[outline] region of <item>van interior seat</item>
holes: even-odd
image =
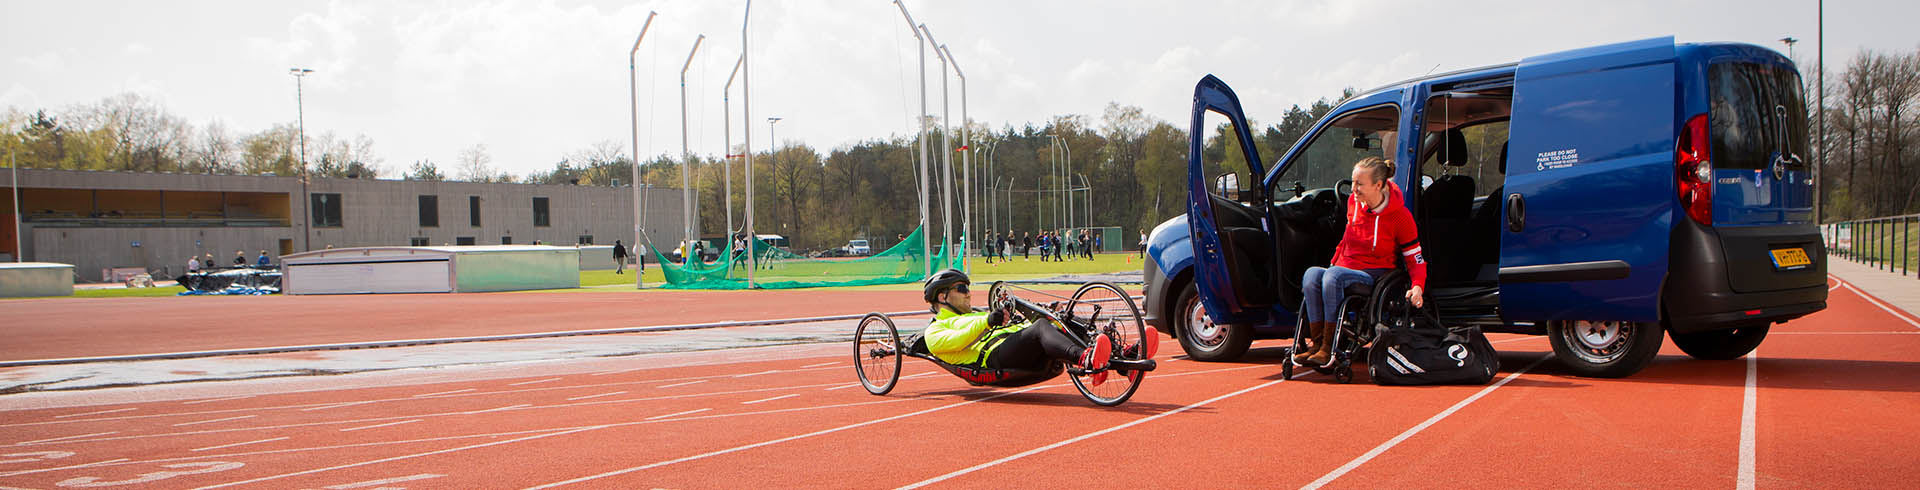
[[[1468,229],[1472,235],[1473,255],[1482,266],[1475,275],[1477,281],[1496,281],[1501,242],[1500,237],[1501,212],[1504,205],[1504,184],[1493,188],[1478,208],[1474,210]],[[1509,142],[1503,142],[1498,163],[1498,168],[1503,181],[1506,172]],[[1485,267],[1488,263],[1497,267]]]
[[[1443,176],[1421,191],[1421,239],[1430,274],[1438,284],[1471,280],[1477,275],[1479,267],[1469,249],[1475,243],[1472,236],[1464,232],[1473,212],[1475,185],[1473,177],[1463,174],[1449,174]],[[1464,134],[1456,128],[1437,135],[1442,138],[1437,153],[1443,172],[1450,172],[1449,167],[1465,167],[1470,161]]]

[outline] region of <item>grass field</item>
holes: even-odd
[[[1141,270],[1140,259],[1131,253],[1112,253],[1108,254],[1096,254],[1094,260],[1071,260],[1063,262],[1041,262],[1036,257],[1032,260],[1024,260],[1017,257],[1007,262],[986,263],[983,258],[973,257],[967,260],[974,282],[983,284],[999,280],[1017,280],[1053,277],[1063,275],[1096,274]],[[613,270],[580,271],[580,289],[524,291],[529,292],[589,292],[634,291],[617,286],[633,284],[634,277],[630,269],[627,274],[615,274]],[[183,290],[177,286],[149,288],[106,288],[98,289],[76,288],[73,298],[107,298],[176,296]],[[643,278],[650,291],[664,283],[664,277],[658,265],[649,267]],[[887,285],[835,287],[831,289],[916,290],[919,284],[893,284]]]

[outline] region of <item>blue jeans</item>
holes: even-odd
[[[1359,270],[1336,266],[1331,268],[1315,267],[1309,268],[1304,275],[1302,287],[1305,301],[1304,313],[1308,322],[1333,322],[1332,316],[1338,313],[1340,304],[1344,299],[1346,287],[1353,284],[1364,284],[1371,285],[1374,281],[1373,277],[1367,273]]]

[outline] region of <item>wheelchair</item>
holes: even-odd
[[[1323,365],[1295,362],[1294,354],[1305,351],[1305,339],[1310,331],[1307,327],[1305,315],[1305,301],[1312,301],[1318,298],[1303,298],[1303,304],[1296,311],[1296,323],[1291,346],[1286,350],[1282,364],[1282,378],[1291,378],[1296,366],[1308,367],[1321,374],[1332,375],[1337,383],[1350,383],[1353,378],[1352,362],[1365,356],[1363,350],[1377,337],[1377,326],[1391,324],[1394,315],[1407,310],[1405,295],[1410,286],[1410,278],[1403,269],[1395,269],[1370,285],[1358,284],[1349,285],[1334,317],[1334,332],[1329,341],[1333,347],[1329,361]]]
[[[1156,363],[1147,355],[1152,349],[1142,343],[1146,341],[1146,327],[1139,309],[1131,296],[1117,286],[1102,282],[1086,283],[1067,300],[1041,305],[1009,294],[1012,286],[995,281],[988,294],[990,308],[1008,310],[1010,323],[1034,322],[1029,328],[1061,328],[1084,349],[1102,332],[1108,336],[1112,353],[1106,368],[1095,370],[1084,370],[1056,360],[1041,369],[992,369],[975,365],[959,365],[946,362],[931,353],[922,335],[914,332],[903,343],[898,328],[886,314],[876,312],[865,315],[856,328],[854,336],[855,372],[864,388],[873,395],[886,395],[897,385],[903,357],[925,359],[974,386],[1009,388],[1033,385],[1067,374],[1083,396],[1096,405],[1113,406],[1126,402],[1139,387],[1146,373],[1156,369]],[[1108,380],[1095,387],[1089,377],[1102,371],[1109,372]]]

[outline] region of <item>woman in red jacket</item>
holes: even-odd
[[[1426,269],[1418,239],[1417,227],[1398,187],[1390,181],[1395,169],[1392,161],[1377,157],[1368,157],[1355,163],[1352,173],[1353,191],[1347,206],[1347,224],[1330,268],[1312,267],[1305,273],[1302,286],[1305,299],[1304,312],[1311,335],[1307,351],[1296,354],[1294,360],[1302,364],[1325,365],[1330,359],[1332,348],[1329,341],[1335,327],[1333,315],[1337,314],[1346,287],[1353,284],[1370,284],[1394,269],[1402,257],[1411,277],[1411,285],[1405,296],[1416,307],[1422,307]]]

